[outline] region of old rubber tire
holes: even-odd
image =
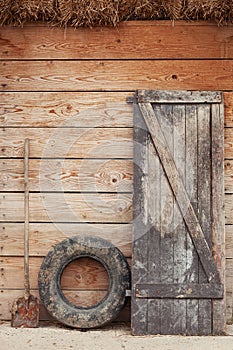
[[[101,326],[115,319],[125,304],[126,290],[130,288],[130,270],[127,262],[124,256],[119,249],[109,242],[100,238],[88,236],[75,236],[59,243],[51,249],[45,258],[40,268],[38,281],[40,297],[48,312],[60,322],[69,326],[79,328],[92,328]],[[105,297],[96,305],[89,307],[84,307],[76,306],[66,299],[62,292],[60,283],[62,274],[65,267],[72,261],[84,257],[93,258],[102,264],[108,272],[109,280],[109,288]]]

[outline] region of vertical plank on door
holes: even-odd
[[[212,201],[212,230],[213,254],[220,276],[221,281],[225,286],[225,254],[224,209],[224,180],[223,182],[224,174],[223,162],[224,156],[224,107],[223,102],[219,106],[218,104],[212,105]],[[223,333],[225,328],[225,314],[226,294],[222,300],[213,300],[213,333],[218,335]]]
[[[147,231],[148,221],[147,223],[148,215],[147,209],[148,191],[147,181],[148,171],[147,167],[148,165],[148,153],[149,135],[143,119],[138,107],[135,103],[134,105],[134,191],[133,226],[133,239],[132,246],[133,244],[132,265],[132,279],[134,283],[132,286],[133,293],[135,293],[135,284],[140,283],[147,282],[148,262],[148,248],[147,243],[148,235]],[[147,316],[147,312],[148,308],[146,299],[137,299],[133,297],[132,300],[131,310],[132,320],[132,331],[134,335],[147,334],[147,327],[148,323]]]
[[[148,248],[148,262],[149,260],[147,282],[150,283],[152,279],[155,283],[159,283],[161,279],[160,273],[161,273],[160,255],[161,233],[160,235],[161,221],[160,209],[161,203],[160,204],[161,188],[161,182],[160,178],[162,169],[160,163],[157,153],[151,139],[150,140],[148,151],[148,212],[150,225],[150,229],[148,237],[149,241]],[[148,334],[160,334],[161,332],[160,299],[148,299]]]
[[[161,175],[161,209],[160,213],[161,219],[161,242],[160,246],[161,250],[160,252],[161,256],[161,283],[173,283],[174,266],[173,255],[173,240],[174,218],[174,197],[168,180],[163,169]],[[162,105],[158,106],[154,105],[154,111],[157,117],[171,153],[173,154],[173,105]],[[174,316],[174,299],[161,299],[161,334],[173,334]]]
[[[174,228],[173,232],[174,248],[174,283],[186,283],[186,240],[187,236],[185,223],[184,223],[182,215],[176,201],[174,201]],[[185,186],[186,169],[185,164],[186,159],[185,130],[185,105],[176,105],[173,107],[174,147],[173,157],[180,176]],[[173,334],[186,334],[186,300],[174,300],[173,330]]]
[[[204,234],[208,244],[211,246],[211,214],[210,210],[211,206],[211,189],[210,166],[211,160],[210,149],[211,145],[210,140],[210,105],[197,105],[198,121],[198,218]],[[203,299],[199,301],[199,328],[198,335],[207,335],[212,333],[212,304],[211,299]],[[202,267],[199,263],[199,283],[206,283],[207,279]]]
[[[186,166],[186,172],[188,175],[185,182],[186,186],[186,190],[189,196],[192,205],[196,215],[198,215],[197,200],[197,113],[195,105],[186,105],[186,158],[185,162]],[[198,267],[199,261],[197,253],[192,241],[190,235],[187,235],[187,270],[186,281],[189,283],[198,283]],[[186,335],[198,335],[198,299],[187,299],[187,304]]]

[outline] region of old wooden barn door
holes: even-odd
[[[133,230],[132,307],[132,328],[134,334],[221,334],[224,330],[224,236],[223,181],[223,137],[224,119],[222,94],[218,92],[138,91],[134,99],[134,215]]]

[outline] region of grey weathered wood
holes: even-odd
[[[220,92],[210,91],[171,91],[163,90],[159,91],[155,90],[139,90],[136,97],[139,103],[143,102],[146,103],[173,103],[171,104],[178,103],[221,103],[222,99],[222,95]]]
[[[187,299],[186,302],[187,307],[186,324],[186,334],[187,336],[192,335],[198,335],[199,333],[198,320],[199,310],[198,299],[194,299]]]
[[[198,218],[209,247],[211,248],[211,188],[210,165],[211,161],[210,148],[211,148],[210,141],[210,105],[197,105],[198,121],[198,148],[197,152],[198,156]],[[212,333],[212,310],[211,299],[206,300],[199,300],[199,314],[198,318],[199,328],[199,334],[207,335]],[[199,265],[199,283],[206,283],[207,280],[204,268],[200,262]]]
[[[194,210],[197,216],[198,211],[197,204],[198,183],[197,176],[197,113],[195,105],[186,105],[186,116],[185,114],[186,122],[186,173],[187,175],[185,181],[186,190],[189,197]],[[187,233],[187,246],[186,244],[187,253],[186,260],[187,264],[186,283],[198,283],[198,279],[199,263],[198,255],[193,244],[191,237]],[[187,299],[186,332],[187,335],[198,335],[198,313],[199,315],[198,300],[196,299]]]
[[[133,211],[133,232],[132,243],[133,247],[132,252],[132,278],[133,282],[132,289],[135,290],[135,283],[147,282],[147,275],[148,271],[147,258],[148,249],[147,244],[148,227],[147,205],[148,195],[147,176],[148,172],[147,168],[148,162],[147,156],[149,137],[148,132],[141,114],[137,105],[135,103],[134,108],[134,191],[133,200],[134,204]],[[148,311],[147,300],[136,300],[132,297],[131,313],[132,317],[132,333],[136,335],[147,334],[147,309]]]
[[[159,333],[164,334],[184,334],[193,335],[214,333],[214,328],[219,329],[216,333],[220,334],[224,326],[220,314],[223,310],[224,300],[224,292],[223,281],[220,267],[220,275],[216,266],[221,256],[216,254],[215,250],[223,255],[223,241],[222,220],[219,215],[223,201],[220,197],[220,206],[212,201],[217,201],[222,192],[222,181],[221,172],[223,167],[221,120],[217,117],[215,127],[212,119],[214,114],[219,115],[219,101],[222,101],[221,93],[217,93],[218,98],[211,107],[201,98],[196,101],[183,102],[175,98],[175,103],[171,100],[152,104],[135,100],[144,119],[143,128],[149,136],[152,142],[147,142],[147,151],[143,150],[144,167],[141,173],[141,186],[134,187],[134,191],[145,190],[142,196],[143,200],[140,205],[142,214],[139,220],[138,233],[147,230],[147,238],[141,242],[140,253],[138,244],[135,249],[140,258],[138,270],[144,273],[144,277],[135,281],[133,275],[133,286],[132,301],[137,307],[141,305],[138,315],[147,325],[140,325],[141,320],[131,321],[139,324],[141,329],[137,334],[155,334]],[[214,260],[212,256],[212,231],[217,237],[218,246],[213,246]],[[152,152],[154,146],[158,164],[149,156]],[[215,186],[215,176],[219,178],[219,184]],[[220,135],[215,144],[215,133]],[[142,254],[147,254],[147,259],[143,261]],[[140,154],[137,154],[137,162],[140,161]],[[157,196],[161,196],[158,203]],[[141,303],[143,299],[147,304]],[[216,161],[214,158],[217,151]],[[220,321],[216,320],[219,315]]]
[[[212,228],[213,256],[217,266],[222,284],[225,284],[225,241],[224,198],[224,170],[223,166],[224,162],[224,106],[223,103],[219,105],[212,105],[212,182]],[[221,300],[214,300],[212,305],[213,309],[213,334],[222,334],[225,330],[226,316],[225,304],[226,306],[226,295],[224,292],[224,298]]]
[[[149,263],[148,266],[147,282],[149,283],[152,280],[159,283],[161,278],[161,260],[160,255],[161,235],[160,231],[161,227],[161,175],[162,170],[159,159],[151,139],[149,137],[148,152],[148,208],[149,218],[151,225],[148,235],[148,254],[147,258]],[[160,309],[161,305],[161,301],[158,299],[148,299],[147,301],[148,329],[148,334],[161,334],[161,313]]]
[[[174,247],[173,240],[174,218],[174,197],[164,170],[161,168],[161,179],[160,218],[161,222],[160,233],[161,237],[160,244],[160,254],[161,264],[160,268],[161,274],[161,283],[173,283],[174,267],[173,253]],[[171,152],[173,152],[173,105],[154,105],[154,111],[164,132],[164,134]],[[174,318],[174,300],[172,299],[165,302],[161,299],[161,334],[173,334]],[[153,260],[149,262],[153,265]]]
[[[199,283],[191,283],[187,284],[181,283],[175,283],[171,284],[167,283],[162,284],[150,283],[152,284],[136,284],[136,297],[145,299],[148,298],[159,298],[163,299],[167,298],[182,299],[189,299],[193,298],[202,299],[209,299],[211,298],[222,299],[223,295],[223,289],[224,291],[223,285],[219,284],[211,283],[207,283],[203,284]],[[211,322],[211,316],[210,319]]]
[[[143,115],[160,158],[177,202],[182,213],[184,219],[196,248],[200,258],[209,282],[214,280],[219,281],[219,275],[215,265],[212,259],[211,252],[202,230],[187,194],[173,159],[171,155],[162,131],[157,119],[153,111],[151,104],[147,103],[139,103],[139,107]]]
[[[186,279],[186,250],[187,238],[186,227],[183,219],[178,205],[176,201],[174,201],[174,229],[173,233],[174,247],[173,253],[174,265],[174,283],[184,283]],[[178,104],[173,106],[173,122],[174,134],[173,139],[174,147],[173,158],[177,168],[179,172],[180,177],[185,185],[186,171],[185,165],[186,163],[186,147],[185,143],[186,139],[185,130],[185,105],[180,105]],[[174,334],[186,334],[186,300],[174,300],[174,319],[174,323],[173,330]]]

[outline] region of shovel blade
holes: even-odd
[[[21,297],[14,301],[11,312],[11,326],[17,328],[21,327],[28,328],[37,328],[39,325],[39,306],[38,299],[32,295],[29,295],[29,298]]]

